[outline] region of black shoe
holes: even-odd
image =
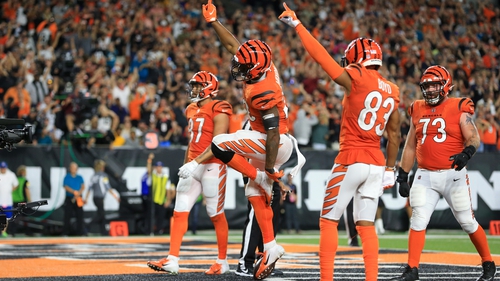
[[[283,271],[280,270],[275,268],[271,274],[271,276],[282,276],[284,275]]]
[[[483,273],[476,281],[490,281],[494,280],[494,278],[496,271],[496,267],[494,261],[487,261],[489,262],[484,262],[482,263]]]
[[[251,266],[246,266],[240,263],[238,263],[237,270],[236,268],[235,274],[239,276],[249,277],[253,277],[253,267]]]
[[[393,278],[389,280],[400,281],[419,281],[418,268],[416,267],[411,268],[409,265],[406,265],[404,269],[405,269],[402,275],[399,277]]]
[[[349,246],[354,247],[359,247],[359,243],[357,237],[356,237],[352,239],[348,239],[350,240],[349,242]]]

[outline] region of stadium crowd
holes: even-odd
[[[224,51],[215,33],[201,17],[202,1],[108,0],[91,1],[81,0],[7,0],[2,3],[0,26],[0,118],[22,118],[33,125],[35,146],[64,142],[69,139],[82,139],[86,146],[101,145],[139,147],[143,145],[143,136],[150,131],[157,131],[161,146],[187,145],[185,107],[189,102],[186,92],[187,79],[200,69],[214,73],[220,81],[219,97],[228,101],[233,107],[235,113],[231,120],[230,131],[238,130],[245,119],[246,110],[242,100],[242,84],[234,81],[230,73],[231,54]],[[399,86],[401,91],[402,147],[409,127],[407,107],[421,96],[418,85],[422,71],[431,65],[440,64],[453,72],[454,96],[470,97],[476,103],[475,121],[482,138],[481,151],[500,151],[500,50],[500,8],[495,1],[450,0],[386,1],[377,0],[353,1],[294,0],[287,2],[291,8],[300,11],[298,15],[309,30],[327,49],[338,62],[348,42],[360,36],[373,38],[382,44],[384,62],[380,72]],[[329,78],[304,50],[295,32],[277,19],[282,10],[281,1],[230,1],[218,0],[218,17],[241,41],[258,37],[271,45],[289,107],[289,127],[301,146],[317,149],[338,148],[343,90]]]

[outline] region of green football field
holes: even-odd
[[[448,251],[453,252],[476,253],[475,249],[467,234],[460,230],[427,230],[426,242],[424,250],[429,251]],[[379,241],[380,249],[399,249],[406,250],[408,246],[408,233],[386,231],[385,235],[379,235]],[[303,231],[299,234],[288,234],[284,233],[277,236],[278,243],[301,244],[319,244],[319,231]],[[500,255],[500,236],[495,236],[487,235],[490,249],[492,254]],[[215,239],[215,234],[211,231],[202,231],[195,235],[197,239],[210,240]],[[229,242],[241,242],[242,236],[242,232],[237,230],[230,230]],[[348,246],[346,231],[339,231],[339,246]],[[189,232],[185,236],[192,236]]]

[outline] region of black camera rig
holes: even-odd
[[[8,220],[8,222],[12,222],[16,219],[19,214],[27,215],[31,215],[37,212],[38,208],[41,206],[46,205],[48,204],[47,200],[41,200],[39,201],[35,201],[27,203],[18,203],[17,207],[12,209],[2,209],[0,206],[0,232],[6,227],[7,223]],[[6,212],[11,212],[12,214],[11,218],[7,219],[7,217],[5,213],[8,213]]]
[[[23,140],[27,143],[32,143],[32,130],[31,125],[25,125],[25,121],[22,119],[0,119],[0,149],[6,149],[10,152],[14,147],[14,143],[18,143]],[[21,129],[7,129],[7,126],[25,126]]]

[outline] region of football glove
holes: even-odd
[[[178,176],[185,179],[192,175],[199,164],[194,160],[191,161],[185,164],[179,168]]]
[[[386,169],[383,176],[383,180],[382,184],[384,189],[388,189],[392,187],[395,183],[395,174],[393,169],[390,169],[386,168]]]
[[[289,8],[286,3],[283,3],[285,10],[278,18],[279,18],[279,20],[294,28],[301,23],[299,19],[297,17],[294,11]]]
[[[212,4],[212,0],[208,0],[208,3],[202,5],[202,11],[206,22],[209,23],[213,22],[217,20],[217,13],[216,6]]]
[[[284,171],[283,170],[279,171],[273,168],[274,169],[266,169],[266,172],[267,176],[275,182],[278,182],[279,184],[281,177],[285,176],[284,175]]]
[[[408,173],[406,172],[400,167],[398,171],[398,175],[395,181],[399,183],[399,194],[403,197],[408,197],[410,192],[410,187],[408,183]]]
[[[467,163],[470,159],[475,153],[476,152],[476,148],[474,146],[470,145],[465,148],[461,153],[453,155],[448,159],[453,162],[451,168],[457,170],[455,171],[459,171],[463,169],[467,164]]]

